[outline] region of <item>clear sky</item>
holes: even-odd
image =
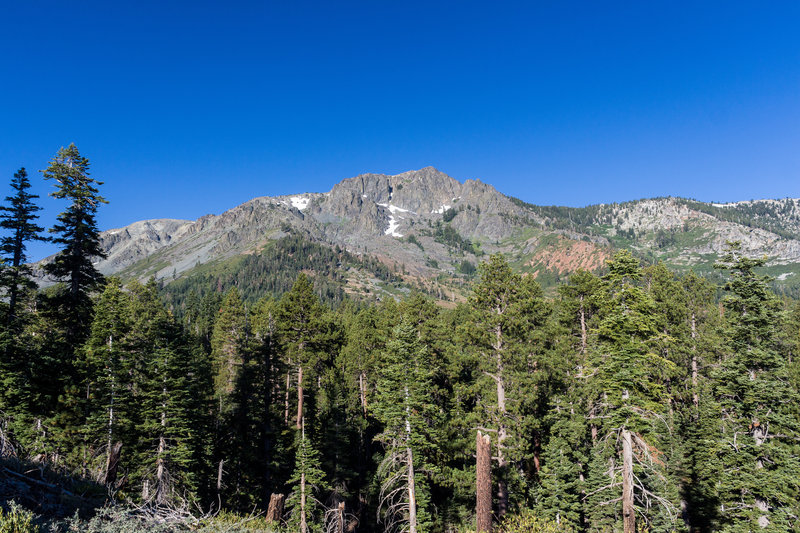
[[[718,202],[767,197],[800,197],[800,1],[493,2],[333,1],[54,2],[31,0],[4,3],[0,15],[0,163],[1,197],[9,192],[7,182],[20,166],[27,167],[43,200],[42,223],[50,225],[63,204],[46,196],[50,189],[38,175],[59,148],[73,142],[89,160],[110,204],[101,208],[100,225],[103,230],[148,218],[192,218],[223,211],[256,196],[327,190],[339,180],[365,172],[395,173],[432,165],[460,180],[478,178],[507,193],[537,204],[583,205],[671,194]],[[49,250],[35,245],[30,251],[37,258]]]

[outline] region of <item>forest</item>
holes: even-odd
[[[0,453],[4,475],[53,482],[56,475],[93,487],[103,507],[182,516],[257,517],[261,530],[301,532],[547,532],[800,531],[800,306],[774,295],[760,270],[766,259],[744,257],[734,242],[716,264],[726,281],[720,287],[693,273],[679,275],[658,264],[645,266],[628,251],[618,251],[600,274],[578,271],[548,296],[531,276],[518,275],[501,255],[488,256],[479,266],[468,300],[446,309],[423,294],[371,303],[335,296],[315,282],[317,269],[305,268],[279,295],[273,290],[285,274],[266,267],[291,258],[249,259],[262,285],[209,279],[207,290],[176,299],[155,281],[126,283],[100,275],[92,261],[102,255],[95,213],[105,201],[89,171],[89,161],[72,145],[59,151],[43,174],[66,207],[49,233],[36,224],[38,209],[24,168],[15,175],[0,215],[3,301],[0,305]],[[58,284],[38,289],[26,257],[26,242],[51,238],[62,250],[43,268]],[[16,501],[39,518],[46,513],[41,501]],[[0,501],[8,517],[11,501]]]

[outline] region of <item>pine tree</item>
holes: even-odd
[[[249,421],[250,376],[248,369],[250,362],[250,336],[247,312],[236,287],[226,294],[214,325],[211,340],[211,355],[214,371],[214,394],[217,412],[216,435],[216,460],[220,473],[229,473],[227,478],[218,477],[220,492],[226,494],[226,504],[245,507],[250,504],[251,492],[244,482],[245,468],[250,447],[247,441]]]
[[[0,206],[0,227],[10,232],[0,240],[0,251],[6,263],[0,263],[0,287],[4,288],[8,303],[5,319],[0,329],[0,424],[4,425],[2,440],[9,446],[12,441],[17,446],[21,446],[30,423],[30,418],[34,405],[31,387],[31,337],[24,327],[33,317],[32,313],[20,314],[21,298],[35,289],[35,284],[30,278],[31,270],[26,264],[26,243],[32,240],[47,240],[39,234],[43,229],[34,222],[38,217],[35,213],[41,209],[32,202],[37,196],[29,193],[30,184],[25,169],[21,168],[11,180],[11,186],[17,194],[5,198],[9,206]]]
[[[133,282],[129,287],[132,299],[133,329],[128,341],[132,349],[141,355],[142,362],[137,387],[142,391],[138,405],[140,422],[137,428],[137,447],[136,467],[132,469],[141,481],[144,499],[159,505],[178,504],[197,497],[202,472],[207,458],[205,442],[209,435],[209,372],[207,361],[199,348],[193,348],[161,303],[155,283],[152,278],[145,286]]]
[[[740,243],[731,243],[719,266],[729,271],[729,279],[725,286],[726,332],[727,346],[730,352],[722,361],[713,376],[713,393],[721,416],[716,445],[718,459],[717,484],[720,502],[720,531],[787,531],[799,527],[800,505],[800,424],[798,416],[800,397],[789,379],[786,361],[778,349],[777,336],[779,303],[768,287],[768,278],[757,274],[755,269],[764,265],[767,259],[751,259],[742,256]]]
[[[211,338],[211,353],[215,369],[215,378],[214,389],[218,404],[219,414],[223,417],[228,416],[238,407],[236,403],[236,392],[245,362],[248,338],[246,310],[237,290],[233,288],[226,295],[220,308],[218,317],[215,321]]]
[[[382,513],[385,530],[404,530],[413,533],[427,530],[431,519],[430,512],[427,508],[430,497],[427,477],[420,472],[424,469],[430,474],[437,469],[429,462],[434,453],[437,442],[434,432],[438,426],[438,415],[431,401],[432,372],[428,350],[419,342],[417,330],[406,319],[395,327],[383,353],[380,376],[377,386],[374,408],[376,417],[382,424],[384,430],[375,438],[384,445],[385,453],[376,473],[381,484],[379,509]]]
[[[6,290],[8,298],[8,310],[6,322],[10,325],[17,319],[18,305],[18,299],[22,292],[34,288],[36,284],[30,279],[31,271],[27,264],[26,243],[33,240],[46,241],[47,239],[39,234],[44,230],[34,222],[39,217],[35,213],[41,209],[32,202],[39,196],[28,193],[30,183],[25,168],[21,168],[14,176],[11,182],[11,186],[17,193],[13,196],[5,197],[10,206],[0,206],[0,226],[11,233],[0,240],[0,252],[5,258],[7,263],[2,270],[2,285]]]
[[[543,466],[540,474],[536,509],[540,515],[549,518],[561,525],[570,524],[578,530],[585,525],[586,509],[586,474],[588,469],[591,434],[586,398],[589,394],[587,380],[590,372],[587,368],[587,355],[594,345],[593,320],[596,314],[601,283],[599,278],[585,271],[579,271],[570,276],[568,283],[558,287],[560,297],[557,301],[556,324],[550,324],[550,335],[555,339],[552,359],[561,365],[552,374],[552,393],[548,399],[549,409],[546,420],[548,437],[543,450]]]
[[[525,480],[520,473],[531,467],[535,470],[536,465],[526,465],[526,459],[535,459],[533,437],[541,430],[540,421],[528,420],[532,425],[525,427],[526,415],[540,408],[536,384],[540,377],[542,346],[537,336],[550,311],[535,280],[515,274],[504,258],[499,253],[480,266],[481,278],[469,300],[474,312],[468,327],[469,351],[473,360],[464,364],[474,367],[472,393],[477,398],[470,421],[473,425],[493,432],[495,436],[497,469],[493,475],[497,481],[497,513],[501,518],[509,509],[510,485],[514,487],[514,493],[523,496],[525,489]]]
[[[259,435],[259,459],[252,469],[260,474],[261,479],[253,483],[262,489],[262,499],[264,506],[268,505],[271,495],[275,491],[282,473],[290,464],[288,454],[292,446],[286,434],[280,431],[282,425],[280,421],[283,414],[280,403],[281,377],[285,372],[278,351],[278,335],[276,313],[277,302],[269,296],[259,300],[250,310],[250,324],[253,336],[251,389],[250,408],[253,434]]]
[[[104,277],[94,266],[93,259],[106,257],[100,245],[96,214],[99,204],[108,202],[99,194],[97,187],[103,184],[89,176],[89,160],[81,155],[73,143],[66,148],[61,148],[48,167],[42,172],[45,179],[55,181],[56,191],[50,194],[55,198],[68,200],[71,204],[57,218],[58,222],[50,231],[57,235],[52,242],[62,246],[62,250],[56,255],[53,261],[45,266],[45,272],[57,280],[66,283],[64,319],[67,327],[69,345],[75,346],[83,340],[90,322],[91,308],[90,292],[102,284]]]
[[[326,310],[314,293],[312,284],[305,274],[300,274],[291,290],[281,298],[277,311],[277,322],[283,351],[289,368],[294,368],[296,382],[296,415],[294,419],[296,429],[300,429],[302,417],[307,416],[304,407],[306,396],[306,384],[310,373],[314,372],[330,353],[331,343],[338,334],[334,329],[326,314]],[[286,381],[287,385],[285,403],[287,424],[289,421],[289,384],[292,377],[287,373]]]
[[[82,470],[91,472],[96,479],[105,483],[113,483],[115,479],[115,459],[113,449],[116,442],[124,439],[129,446],[135,439],[130,438],[130,432],[135,426],[136,400],[122,397],[132,395],[132,386],[136,381],[134,354],[128,345],[128,340],[133,324],[130,296],[124,291],[118,279],[111,278],[97,302],[88,340],[79,352],[78,367],[81,378],[78,396],[72,403],[83,411],[74,415],[77,420],[83,418],[81,458]],[[70,422],[60,424],[65,431],[70,432]],[[125,453],[130,453],[126,446]]]
[[[305,424],[304,417],[301,421],[301,427],[297,434],[295,461],[295,467],[288,485],[295,487],[287,500],[287,507],[290,511],[289,526],[295,531],[306,533],[320,531],[323,519],[320,512],[323,506],[315,494],[325,487],[325,475],[321,468],[319,453],[314,447],[306,433]]]
[[[667,488],[665,474],[668,444],[661,437],[672,432],[668,416],[668,396],[665,387],[665,376],[672,371],[672,362],[656,351],[658,333],[654,300],[640,284],[642,273],[639,263],[628,251],[620,251],[608,262],[609,272],[603,279],[604,284],[600,306],[601,318],[597,326],[598,343],[590,358],[590,374],[589,390],[593,391],[589,412],[590,422],[599,429],[594,440],[587,490],[589,495],[590,521],[594,527],[614,527],[620,518],[626,533],[634,533],[637,516],[643,518],[650,528],[657,531],[670,531],[676,526],[677,506]],[[615,505],[621,501],[621,509]]]

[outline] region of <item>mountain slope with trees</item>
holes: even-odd
[[[62,251],[47,265],[60,282],[36,292],[26,281],[29,273],[4,262],[0,285],[5,296],[17,290],[13,314],[9,298],[0,307],[0,504],[4,513],[22,513],[12,499],[50,525],[78,510],[71,527],[80,529],[104,501],[91,527],[119,526],[111,520],[134,520],[140,530],[160,520],[175,530],[197,528],[205,520],[239,530],[449,532],[489,525],[507,533],[534,531],[624,532],[789,531],[799,529],[800,406],[800,304],[776,297],[770,286],[768,259],[750,256],[744,243],[729,242],[714,264],[723,283],[643,260],[627,249],[610,251],[598,274],[578,269],[548,292],[502,253],[489,254],[479,263],[464,300],[446,308],[418,290],[376,301],[328,290],[341,269],[382,276],[379,262],[296,235],[291,228],[243,266],[222,262],[168,283],[105,276],[95,268],[100,236],[93,218],[102,201],[98,182],[88,178],[88,162],[73,145],[60,151],[46,174],[58,177],[55,195],[68,202],[55,228]],[[476,506],[479,431],[490,452],[482,461],[491,489],[488,506]],[[32,225],[33,197],[16,220]],[[634,229],[647,227],[648,203]],[[246,283],[225,273],[251,272]],[[242,517],[254,512],[262,516],[248,526]],[[39,232],[27,225],[23,243]],[[459,219],[444,209],[449,225]],[[364,178],[355,190],[376,180]],[[294,204],[290,216],[304,213]]]
[[[443,300],[463,300],[467,295],[466,287],[478,264],[492,253],[503,253],[518,271],[533,274],[546,289],[554,286],[579,269],[599,272],[616,249],[627,249],[647,263],[661,261],[680,272],[695,271],[721,281],[713,265],[728,241],[739,241],[748,256],[767,256],[768,272],[775,278],[774,289],[795,295],[800,287],[800,201],[785,199],[716,204],[678,198],[660,198],[577,208],[533,205],[504,195],[476,179],[460,182],[430,167],[397,175],[366,174],[341,181],[328,192],[256,198],[217,216],[209,214],[195,221],[161,220],[144,221],[100,233],[101,248],[107,259],[100,259],[96,267],[104,274],[143,281],[152,276],[166,284],[222,267],[230,272],[232,263],[246,263],[249,256],[258,256],[286,236],[299,236],[316,245],[337,249],[371,262],[379,262],[399,280]],[[381,286],[352,271],[344,264],[339,267],[340,289],[352,292],[356,286],[380,293],[393,293],[398,285]]]

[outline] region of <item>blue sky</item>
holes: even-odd
[[[63,204],[46,196],[50,189],[37,175],[61,146],[74,142],[91,161],[94,176],[106,182],[101,191],[110,201],[98,214],[102,230],[156,217],[189,218],[220,212],[256,196],[327,190],[338,180],[365,172],[395,173],[432,165],[460,180],[478,178],[531,203],[579,205],[665,195],[720,201],[800,195],[800,2],[381,2],[363,2],[6,2],[0,23],[0,178],[5,184],[20,166],[27,167],[43,200],[42,223],[50,225]],[[50,249],[32,245],[31,254],[38,257]]]

